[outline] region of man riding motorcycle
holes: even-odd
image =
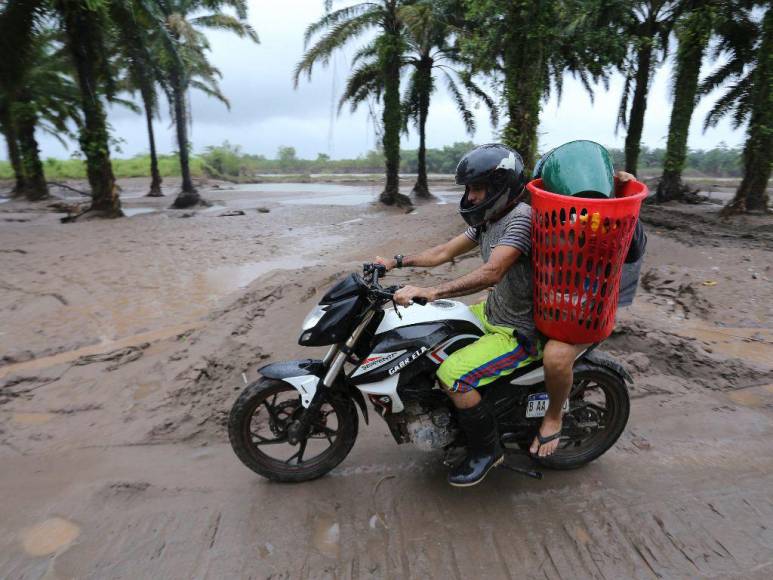
[[[526,179],[522,159],[518,153],[501,144],[489,144],[475,148],[463,157],[456,170],[456,183],[466,187],[458,210],[469,226],[466,231],[445,243],[411,256],[396,255],[393,260],[376,259],[388,268],[409,266],[432,267],[445,263],[479,246],[484,264],[472,272],[453,281],[429,288],[405,286],[395,294],[396,303],[407,306],[416,298],[424,298],[429,301],[472,294],[493,287],[486,301],[473,306],[471,310],[484,326],[485,334],[475,342],[451,354],[438,369],[437,376],[457,410],[458,420],[467,437],[467,456],[449,472],[449,484],[456,486],[469,486],[480,483],[492,467],[502,463],[504,454],[500,444],[495,417],[476,389],[541,357],[533,316],[532,278],[529,253],[531,248],[531,208],[524,200]]]

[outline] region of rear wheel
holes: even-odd
[[[324,401],[319,414],[312,424],[307,437],[292,445],[288,440],[288,429],[304,412],[298,392],[292,385],[279,380],[262,378],[246,387],[232,408],[229,419],[229,436],[232,447],[239,458],[247,467],[270,480],[284,482],[299,482],[312,480],[322,476],[338,465],[348,454],[356,439],[358,428],[358,416],[353,402],[347,397],[330,397]]]
[[[575,373],[573,385],[570,394],[569,411],[564,415],[561,441],[554,455],[537,460],[542,466],[555,469],[574,469],[592,461],[607,451],[617,440],[622,433],[627,423],[630,409],[630,400],[624,379],[617,374],[601,367],[591,370],[586,370]]]

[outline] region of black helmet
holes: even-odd
[[[501,144],[488,144],[477,147],[466,154],[459,163],[456,170],[456,183],[466,186],[465,193],[460,202],[459,210],[462,217],[470,226],[477,227],[496,217],[514,200],[520,195],[526,182],[522,158],[517,152]],[[469,185],[484,183],[487,187],[485,200],[477,205],[471,205],[468,200]]]

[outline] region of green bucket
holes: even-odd
[[[577,140],[559,146],[542,156],[534,169],[534,178],[542,178],[545,190],[562,195],[590,198],[610,198],[614,190],[614,171],[611,157],[608,151],[598,143],[587,140]]]

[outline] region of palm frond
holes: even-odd
[[[625,80],[617,115],[615,127],[615,134],[616,136],[620,128],[626,129],[628,122],[628,104],[633,83],[633,77],[630,72],[625,76]]]
[[[458,110],[460,113],[465,126],[466,131],[470,134],[474,134],[476,129],[474,116],[467,106],[465,99],[451,75],[444,71],[442,72],[446,81],[446,87],[454,100]]]
[[[366,29],[377,24],[378,15],[371,11],[362,13],[354,18],[338,23],[303,55],[301,61],[297,64],[293,74],[294,85],[297,87],[301,75],[305,73],[310,80],[312,71],[315,63],[321,62],[323,66],[328,64],[332,53],[343,46],[350,40]]]
[[[376,61],[362,64],[354,69],[348,79],[346,86],[338,104],[338,109],[339,115],[347,101],[350,105],[350,110],[353,112],[372,95],[378,100],[383,89],[383,78],[381,69]]]
[[[216,99],[225,104],[226,107],[230,110],[231,106],[229,101],[222,93],[217,85],[208,84],[196,79],[192,79],[190,82],[190,87],[199,90],[208,96]]]
[[[215,30],[231,31],[241,38],[247,38],[256,43],[260,42],[257,34],[253,27],[249,24],[240,19],[227,14],[217,13],[197,17],[190,20],[192,25]]]
[[[483,102],[489,111],[490,124],[495,128],[499,123],[499,110],[497,104],[491,97],[488,92],[484,91],[481,87],[474,82],[469,73],[465,72],[458,75],[463,85],[468,92]]]
[[[381,7],[377,4],[370,2],[364,2],[353,6],[345,7],[335,11],[329,12],[317,21],[309,25],[304,34],[304,47],[308,47],[311,38],[321,31],[327,29],[332,29],[352,20],[359,18],[365,13],[372,12],[380,16]]]

